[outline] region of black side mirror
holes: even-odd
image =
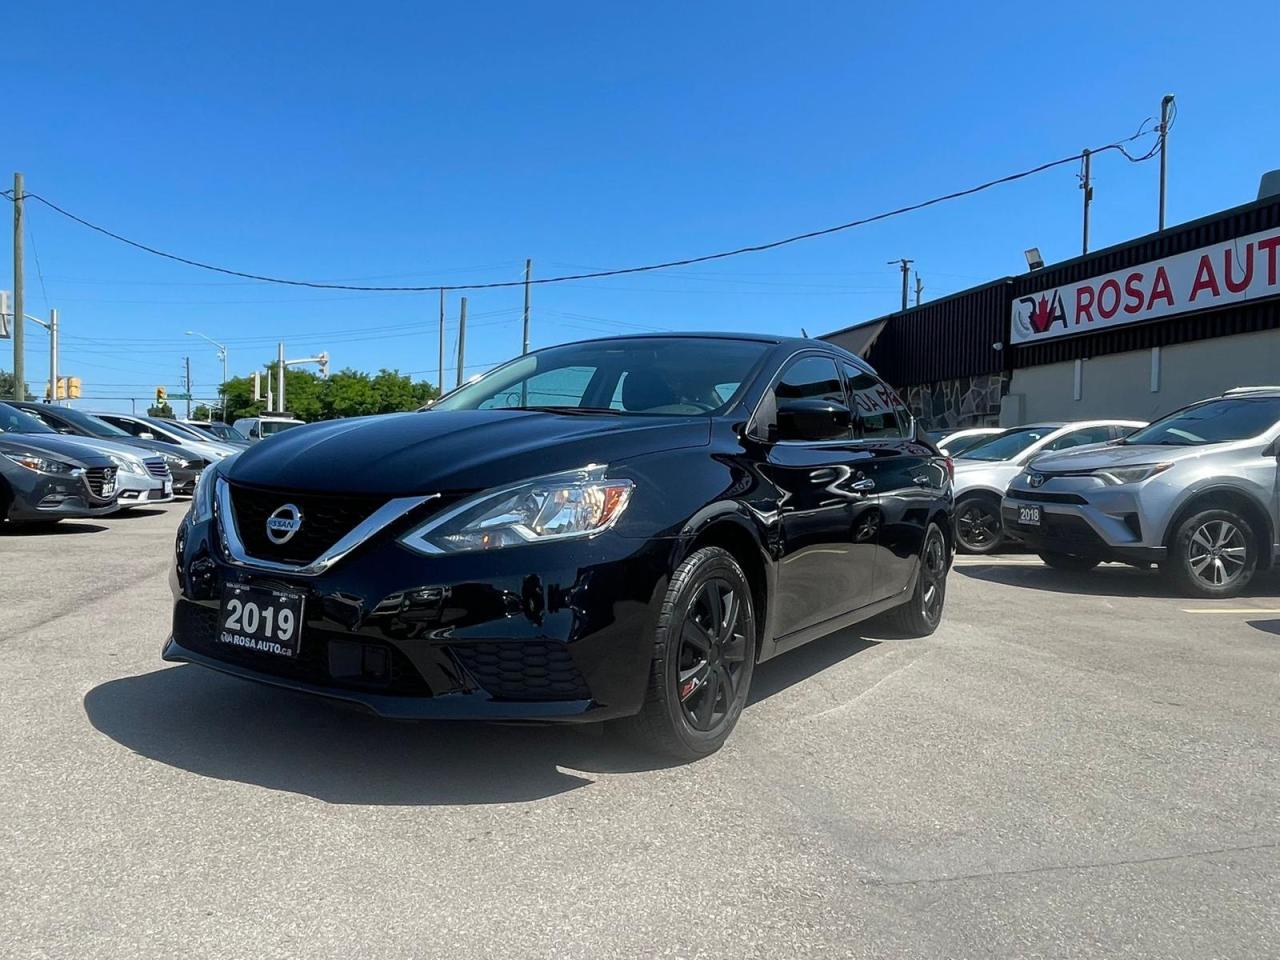
[[[777,411],[777,440],[817,441],[848,438],[853,420],[852,413],[847,406],[830,400],[809,398],[779,400]]]

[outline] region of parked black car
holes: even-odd
[[[82,444],[64,440],[52,433],[42,433],[43,427],[23,412],[6,403],[0,403],[0,521],[26,525],[51,524],[63,519],[94,517],[118,510],[117,467],[107,456],[93,451]]]
[[[614,719],[651,745],[690,759],[711,752],[726,739],[746,701],[755,663],[873,615],[892,611],[892,630],[927,635],[940,623],[952,548],[950,464],[919,431],[894,394],[860,359],[822,342],[750,336],[674,335],[610,339],[554,347],[522,357],[451,393],[427,411],[299,426],[206,471],[175,544],[173,628],[163,658],[199,663],[239,676],[347,700],[396,718]]]
[[[10,405],[26,412],[60,433],[106,440],[125,444],[138,448],[141,454],[157,454],[163,458],[172,475],[175,495],[191,495],[206,461],[198,454],[187,448],[154,440],[141,439],[98,417],[72,408],[28,401],[9,401]]]

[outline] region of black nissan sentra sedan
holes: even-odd
[[[859,358],[819,341],[724,335],[662,335],[565,344],[522,356],[459,388],[426,411],[328,422],[295,428],[205,470],[175,545],[173,624],[164,659],[197,663],[242,677],[355,702],[385,717],[612,721],[649,746],[690,759],[722,745],[744,708],[755,663],[873,615],[887,614],[887,628],[904,635],[929,635],[940,622],[952,552],[951,468],[885,384]]]

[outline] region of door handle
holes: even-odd
[[[856,481],[850,486],[850,490],[858,492],[867,492],[875,489],[875,481],[869,478],[865,478]]]
[[[914,476],[912,479],[912,483],[922,486],[932,486],[933,484],[931,479],[926,476]]]

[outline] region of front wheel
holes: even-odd
[[[961,500],[956,507],[956,535],[960,548],[966,552],[976,554],[989,554],[998,549],[1005,541],[998,504],[988,497],[972,496]]]
[[[1206,598],[1224,598],[1238,596],[1251,580],[1257,565],[1258,557],[1257,538],[1246,520],[1229,509],[1209,509],[1195,513],[1180,523],[1169,545],[1167,556],[1160,569],[1183,593]]]
[[[718,547],[706,547],[691,554],[675,571],[664,598],[655,634],[647,697],[638,715],[617,722],[625,735],[642,746],[686,760],[702,758],[718,750],[731,733],[746,702],[755,661],[758,640],[750,584],[733,555]]]

